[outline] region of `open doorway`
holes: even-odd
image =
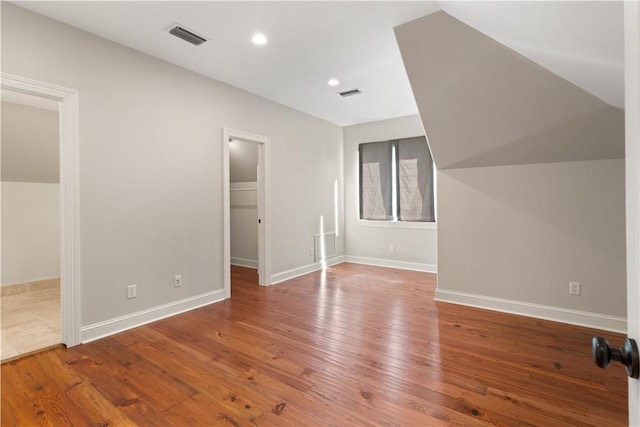
[[[270,192],[269,169],[269,138],[262,136],[225,128],[223,132],[223,184],[224,188],[223,203],[224,207],[223,236],[224,267],[223,280],[226,299],[231,296],[231,264],[247,268],[256,268],[258,276],[258,284],[264,286],[270,284],[270,264],[269,241],[270,236],[269,217],[269,196]]]
[[[231,138],[229,142],[229,163],[230,235],[231,277],[232,288],[237,290],[240,283],[257,286],[259,282],[258,239],[259,241],[258,228],[260,219],[258,213],[258,170],[259,144]]]
[[[59,121],[58,102],[49,99],[3,90],[1,109],[1,225],[2,266],[1,281],[1,337],[3,361],[22,356],[61,343],[60,264],[60,200]]]
[[[231,266],[237,266],[258,269],[258,181],[257,177],[259,144],[233,139],[229,143],[229,168],[230,180],[229,184],[230,198],[230,246]]]
[[[80,344],[80,284],[79,243],[79,191],[78,187],[79,173],[79,130],[78,91],[71,89],[6,73],[0,73],[0,87],[2,91],[2,100],[9,102],[28,98],[37,105],[57,105],[58,138],[57,143],[59,181],[57,194],[50,195],[58,204],[57,227],[58,243],[57,247],[58,257],[58,280],[33,286],[34,289],[52,287],[59,287],[59,309],[58,313],[59,335],[58,342],[70,347]],[[2,217],[3,235],[8,229],[7,225]],[[3,258],[3,274],[8,266]],[[2,278],[4,283],[16,280]],[[3,201],[2,211],[4,216],[5,205]],[[3,194],[6,187],[3,182]],[[6,249],[3,247],[3,257]]]

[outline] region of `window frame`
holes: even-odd
[[[361,178],[362,180],[360,145],[363,144],[379,142],[392,142],[404,139],[417,138],[415,137],[408,137],[396,138],[380,141],[359,142],[356,148],[356,195],[356,217],[358,226],[368,228],[388,228],[411,229],[426,229],[437,230],[438,215],[437,212],[437,169],[431,155],[432,163],[433,195],[434,207],[434,221],[405,221],[397,219],[398,212],[392,214],[396,219],[384,220],[369,220],[361,218],[362,211],[361,208]],[[423,134],[417,137],[426,137]]]

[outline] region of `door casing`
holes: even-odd
[[[271,282],[271,265],[270,242],[271,235],[270,220],[270,195],[271,191],[270,176],[270,137],[223,127],[223,154],[222,158],[223,182],[223,283],[226,298],[230,298],[231,294],[230,265],[231,261],[230,246],[230,179],[229,156],[229,144],[232,139],[236,139],[257,144],[259,157],[258,174],[258,214],[260,221],[258,225],[258,263],[259,285],[268,286]]]
[[[640,343],[640,7],[638,2],[624,2],[625,38],[625,165],[627,247],[627,335]],[[629,426],[640,426],[640,380],[628,377],[628,392]]]
[[[79,91],[6,73],[1,73],[0,88],[7,90],[53,100],[59,102],[59,141],[60,163],[60,256],[61,296],[61,321],[62,343],[69,347],[80,344],[80,314],[81,308],[80,301],[81,284],[80,280],[79,183]]]

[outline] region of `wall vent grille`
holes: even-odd
[[[321,234],[315,234],[314,237],[315,261],[318,262],[330,257],[336,256],[336,232],[328,232]]]
[[[362,92],[358,89],[355,89],[346,91],[342,92],[339,92],[338,94],[343,97],[347,97],[361,94]]]

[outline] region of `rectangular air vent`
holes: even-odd
[[[336,232],[327,232],[329,233],[315,234],[314,237],[314,249],[315,261],[318,262],[333,256],[337,255],[336,240]]]
[[[195,33],[179,25],[174,25],[169,31],[169,33],[177,37],[194,45],[198,46],[202,44],[207,41],[204,37],[202,37]]]
[[[339,92],[338,94],[343,97],[347,97],[357,95],[363,93],[358,89],[355,89],[346,91],[342,92]]]

